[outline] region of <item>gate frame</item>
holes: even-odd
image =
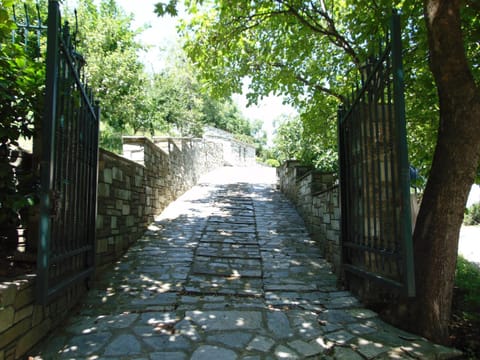
[[[66,25],[62,30],[60,10],[58,0],[49,0],[48,7],[47,49],[46,68],[46,91],[45,114],[42,122],[41,137],[42,147],[40,169],[40,204],[39,237],[37,260],[37,271],[36,298],[37,302],[43,305],[50,303],[54,298],[62,294],[65,289],[86,279],[92,275],[95,269],[95,258],[94,253],[96,244],[95,229],[95,223],[97,208],[98,160],[98,147],[100,110],[98,104],[92,105],[92,97],[87,92],[74,65],[68,44],[64,44],[63,33],[68,30]],[[86,260],[86,265],[83,270],[58,283],[52,284],[49,280],[49,273],[52,263],[52,223],[56,214],[59,199],[54,190],[55,154],[58,98],[59,94],[58,82],[59,76],[61,51],[66,59],[68,71],[73,75],[80,92],[80,96],[87,105],[87,109],[96,121],[92,143],[95,149],[92,159],[95,163],[94,174],[90,176],[90,187],[89,198],[84,200],[89,203],[86,208],[89,216],[88,231],[88,244],[60,255],[56,254],[57,258],[73,256],[86,251],[91,254]]]
[[[393,11],[390,26],[391,37],[383,53],[377,61],[372,72],[367,78],[364,85],[355,93],[349,109],[345,110],[343,106],[339,106],[338,118],[339,169],[341,200],[341,242],[342,256],[341,260],[344,278],[348,281],[347,271],[365,279],[369,279],[390,289],[398,289],[408,297],[415,297],[415,281],[410,204],[410,183],[406,131],[404,85],[404,74],[402,62],[402,51],[400,17],[397,12]],[[347,217],[350,195],[348,191],[346,175],[347,169],[346,145],[343,133],[343,124],[350,115],[355,106],[361,99],[369,82],[376,73],[375,72],[386,56],[390,56],[392,63],[393,91],[393,108],[396,138],[395,145],[397,156],[398,176],[401,206],[400,219],[401,233],[404,238],[399,240],[400,247],[399,251],[404,268],[402,283],[393,280],[344,262],[344,254],[346,250],[344,243],[350,239],[348,221]]]

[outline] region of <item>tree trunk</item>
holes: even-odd
[[[425,191],[414,234],[414,248],[416,275],[417,296],[413,310],[410,315],[416,331],[430,339],[442,343],[448,343],[448,326],[450,318],[459,233],[463,218],[465,206],[470,188],[474,181],[480,158],[480,89],[475,83],[466,58],[461,28],[460,12],[461,0],[424,0],[425,19],[427,26],[430,55],[430,66],[436,82],[440,103],[440,119],[438,137],[430,175]]]

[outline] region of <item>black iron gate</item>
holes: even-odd
[[[347,284],[351,287],[356,287],[354,282],[359,279],[371,281],[384,287],[399,289],[403,293],[413,297],[415,292],[412,247],[411,227],[409,167],[407,153],[401,48],[400,21],[398,14],[393,14],[390,34],[385,47],[376,57],[365,64],[361,85],[339,111],[339,144],[342,214],[342,260]]]
[[[40,234],[37,265],[38,276],[37,283],[37,299],[42,303],[48,302],[68,287],[87,278],[92,274],[94,267],[96,200],[97,188],[99,109],[98,104],[93,105],[92,93],[84,84],[81,70],[84,63],[82,56],[76,52],[72,34],[67,23],[62,25],[58,0],[50,0],[48,12],[46,96],[45,116],[42,126],[41,192],[40,197]]]

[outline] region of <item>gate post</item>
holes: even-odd
[[[415,281],[412,236],[410,196],[410,180],[407,143],[405,107],[404,84],[404,74],[402,60],[402,47],[400,17],[398,13],[394,11],[391,18],[392,50],[393,84],[395,124],[396,128],[398,143],[397,160],[399,164],[400,173],[401,199],[403,206],[401,206],[402,232],[405,239],[402,243],[404,244],[405,268],[404,281],[406,288],[406,295],[410,297],[415,297]]]
[[[339,185],[340,207],[341,211],[340,216],[340,262],[339,281],[343,281],[345,278],[345,271],[343,265],[343,260],[344,256],[343,251],[343,240],[347,237],[348,229],[346,218],[348,202],[346,185],[345,183],[347,167],[345,153],[345,144],[344,133],[342,130],[343,121],[345,114],[345,109],[343,105],[339,105],[337,113],[337,135],[338,139],[337,144],[338,144],[339,178]]]
[[[58,31],[60,24],[60,16],[58,0],[49,0],[48,11],[47,49],[46,70],[46,91],[45,114],[42,123],[42,149],[40,167],[40,208],[39,231],[39,242],[37,260],[37,270],[38,274],[37,285],[37,299],[42,304],[47,303],[48,283],[49,253],[51,234],[51,225],[52,207],[55,200],[52,195],[53,183],[53,161],[55,141],[55,123],[57,108],[57,99],[58,85],[57,78],[59,63],[59,40]]]

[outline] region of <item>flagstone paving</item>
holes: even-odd
[[[225,168],[213,173],[167,208],[149,228],[145,234],[110,270],[106,271],[62,328],[54,333],[31,354],[35,359],[186,359],[205,360],[226,359],[447,359],[460,355],[457,351],[430,343],[421,337],[397,329],[381,321],[376,313],[363,307],[351,293],[337,288],[337,280],[328,262],[321,257],[317,246],[311,239],[295,209],[275,188],[273,170],[264,168],[241,169]]]

